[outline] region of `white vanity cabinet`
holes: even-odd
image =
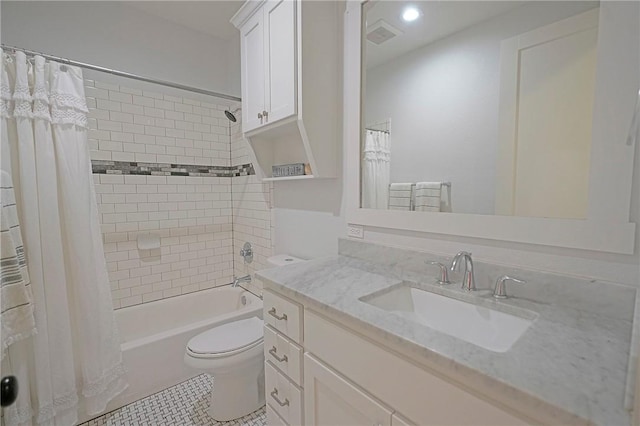
[[[343,5],[338,2],[289,0],[248,0],[230,21],[240,30],[241,48],[242,123],[243,133],[250,146],[256,173],[267,180],[285,180],[335,177],[337,172],[337,154],[341,131],[341,69],[340,24]],[[299,176],[272,177],[272,165],[303,163],[310,167],[310,174]]]
[[[296,88],[295,63],[296,59],[295,42],[296,18],[296,2],[285,0],[269,0],[241,26],[241,46],[242,94],[243,104],[242,117],[244,132],[249,132],[260,127],[294,115],[296,111]]]
[[[420,425],[520,425],[545,423],[548,419],[526,415],[478,392],[410,358],[398,353],[362,334],[311,309],[270,289],[264,289],[266,395],[270,424],[305,425],[386,425],[397,426]]]
[[[342,376],[347,381],[367,394],[369,399],[377,401],[380,405],[389,407],[395,418],[387,420],[393,424],[442,425],[473,425],[512,426],[529,424],[530,422],[497,406],[473,394],[441,375],[431,371],[346,328],[306,308],[304,317],[305,331],[305,374],[306,392],[310,393],[310,384],[307,380],[309,353]],[[306,406],[305,419],[315,419],[315,414],[308,411],[314,407]],[[354,399],[349,393],[345,393],[342,401],[350,401]],[[309,402],[309,395],[305,395],[305,401]]]

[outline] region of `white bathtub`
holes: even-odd
[[[181,382],[201,373],[186,366],[183,361],[184,352],[188,340],[200,333],[215,326],[235,320],[257,316],[262,318],[262,300],[239,287],[224,286],[116,310],[115,314],[120,330],[124,363],[127,370],[128,389],[110,403],[107,411],[113,410]]]

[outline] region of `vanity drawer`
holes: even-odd
[[[266,409],[267,425],[270,426],[288,426],[286,422],[279,416],[271,406],[270,404],[266,404]]]
[[[274,293],[266,289],[263,294],[264,316],[265,322],[297,343],[302,343],[302,307],[298,304]]]
[[[302,425],[302,391],[296,385],[291,382],[271,364],[268,360],[265,364],[265,395],[267,403],[287,424],[298,425]]]
[[[299,386],[301,386],[301,381],[302,373],[301,369],[303,352],[301,348],[281,334],[276,332],[271,326],[265,326],[264,335],[264,341],[265,359],[269,361]]]

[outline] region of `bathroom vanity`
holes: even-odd
[[[476,262],[477,292],[461,291],[459,275],[452,276],[454,283],[443,287],[436,284],[437,268],[423,264],[427,260],[446,261],[438,256],[341,239],[339,256],[258,272],[264,284],[266,383],[267,410],[270,424],[344,424],[401,425],[405,424],[498,425],[535,424],[631,424],[631,414],[625,408],[627,377],[635,377],[628,369],[636,290],[613,284],[497,266]],[[421,292],[438,298],[438,304],[454,301],[473,307],[468,311],[456,306],[449,307],[461,317],[456,321],[437,313],[430,317],[419,312]],[[527,285],[509,287],[509,299],[494,300],[490,286],[498,276],[506,274],[526,279]],[[527,326],[515,332],[509,328],[516,319]],[[508,323],[502,329],[491,320]],[[438,316],[446,319],[443,324],[437,323]],[[491,328],[483,332],[479,325]],[[471,317],[479,311],[481,318]]]

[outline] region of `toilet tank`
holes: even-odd
[[[284,266],[290,264],[304,262],[305,260],[286,254],[279,254],[281,255],[270,256],[267,260],[269,266],[272,267]]]

